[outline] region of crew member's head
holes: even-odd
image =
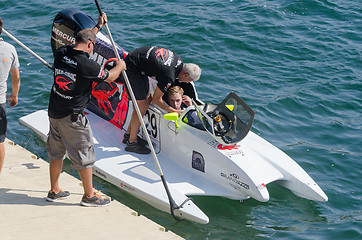
[[[81,47],[85,52],[90,53],[93,51],[96,40],[96,35],[89,29],[84,29],[80,31],[79,31],[76,36],[75,39],[75,44],[76,48],[77,48]]]
[[[193,81],[197,81],[200,78],[201,74],[201,70],[199,66],[195,64],[191,63],[185,63],[183,64],[183,68],[181,71],[178,76],[179,82],[184,82],[188,83]]]

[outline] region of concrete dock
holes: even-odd
[[[57,240],[72,239],[82,240],[103,239],[168,239],[184,239],[169,231],[165,231],[164,227],[157,224],[143,216],[139,216],[136,212],[113,199],[109,207],[83,207],[79,205],[83,192],[80,180],[64,172],[60,175],[60,182],[63,189],[71,192],[71,196],[67,199],[52,203],[45,200],[49,187],[49,181],[48,162],[35,156],[35,155],[6,138],[5,147],[6,151],[4,167],[0,176],[0,240],[29,240],[34,239],[38,240],[47,239]],[[107,196],[100,192],[103,197]]]

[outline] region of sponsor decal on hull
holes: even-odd
[[[107,179],[107,175],[104,173],[98,170],[95,170],[95,173],[96,175],[105,179]]]
[[[208,142],[208,146],[209,145],[214,148],[218,148],[217,147],[220,143],[216,140],[212,140],[214,141]]]
[[[222,152],[224,153],[224,154],[230,158],[232,157],[230,156],[236,155],[240,155],[244,156],[244,154],[242,150],[241,150],[239,145],[229,145],[225,146],[225,145],[220,144],[216,147],[220,150],[226,150]]]
[[[208,142],[208,145],[212,146],[213,148],[217,148],[221,152],[228,157],[231,158],[231,156],[238,155],[244,156],[244,152],[240,149],[242,147],[239,145],[224,145],[220,144],[217,140],[212,140],[214,141]]]
[[[193,168],[199,171],[204,172],[205,172],[205,162],[203,157],[202,154],[196,151],[193,151],[192,158],[192,168]]]
[[[128,185],[124,183],[121,182],[120,185],[120,187],[129,192],[136,192],[136,190]]]
[[[267,187],[266,186],[264,183],[260,183],[262,184],[257,185],[257,189],[261,190]]]
[[[233,173],[228,175],[224,173],[221,173],[221,177],[228,179],[228,180],[233,182],[244,188],[248,190],[249,189],[249,185],[239,180],[239,176],[238,175]]]
[[[99,53],[95,51],[93,51],[92,53],[91,51],[90,58],[95,61],[100,65],[103,66],[104,64],[104,63],[108,60]],[[102,50],[101,48],[98,49]]]

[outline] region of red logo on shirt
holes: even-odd
[[[161,49],[157,49],[155,52],[156,54],[156,58],[157,58],[161,57],[162,59],[162,61],[163,63],[168,55],[168,50],[163,48],[159,48]]]
[[[69,81],[63,77],[59,76],[57,76],[55,81],[58,85],[60,89],[64,90],[62,91],[70,90],[68,86],[66,86],[70,83],[72,83],[72,81]]]

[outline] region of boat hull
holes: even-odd
[[[144,156],[137,154],[131,154],[124,151],[124,146],[121,142],[125,131],[120,129],[89,111],[86,114],[93,131],[96,160],[92,171],[95,175],[135,196],[156,208],[165,212],[171,213],[169,200],[153,159],[151,155]],[[209,219],[186,195],[176,190],[168,183],[172,198],[178,206],[183,205],[178,209],[176,209],[173,213],[177,218],[184,219],[204,224],[208,223]],[[49,122],[46,110],[40,110],[19,119],[20,123],[25,126],[34,131],[42,140],[46,141],[47,136],[49,129]]]

